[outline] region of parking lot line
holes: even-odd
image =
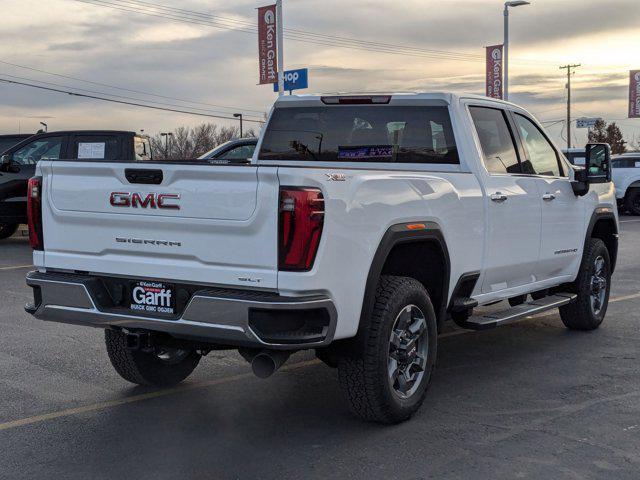
[[[118,406],[161,397],[184,392],[195,389],[230,383],[249,378],[254,378],[254,373],[245,373],[191,384],[189,384],[183,386],[136,395],[120,399],[92,404],[74,408],[66,409],[7,422],[0,424],[0,431],[7,430],[19,427],[56,419],[85,413],[94,412]],[[296,363],[282,367],[280,371],[290,371],[314,365],[321,364],[320,360],[315,359]]]
[[[92,404],[79,407],[61,410],[7,422],[0,424],[0,431],[2,431],[65,417],[104,410],[110,408],[180,393],[196,389],[225,384],[255,377],[252,372],[235,375],[186,385],[132,396],[120,399]],[[284,366],[280,371],[290,371],[320,364],[320,360],[315,359]],[[618,297],[610,299],[610,303],[630,300],[640,298],[640,292]],[[442,334],[438,338],[443,338],[466,334],[473,331],[460,329]],[[529,318],[540,318],[557,314],[556,310],[536,315]]]
[[[11,270],[29,268],[33,268],[33,265],[22,265],[20,266],[12,266],[0,267],[0,271],[7,270]]]

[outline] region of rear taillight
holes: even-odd
[[[324,221],[324,199],[320,190],[316,188],[292,187],[281,187],[280,192],[279,221],[279,270],[286,271],[307,271],[312,268],[321,238]]]
[[[34,177],[28,180],[27,211],[29,238],[31,247],[35,250],[43,250],[42,213],[41,203],[42,195],[42,177]]]

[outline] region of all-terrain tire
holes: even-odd
[[[640,188],[630,189],[625,198],[625,207],[627,211],[631,214],[636,216],[640,215]]]
[[[108,356],[117,373],[125,380],[138,385],[163,387],[176,385],[188,377],[199,363],[201,357],[196,351],[181,351],[179,356],[171,361],[165,360],[156,354],[126,348],[126,335],[122,332],[114,330],[105,330],[105,340]]]
[[[12,236],[18,230],[19,224],[15,223],[0,223],[0,239],[6,239]]]
[[[435,368],[437,353],[437,328],[436,317],[430,297],[421,283],[412,278],[392,276],[382,276],[377,286],[374,309],[363,333],[363,347],[355,352],[343,355],[339,360],[338,373],[341,388],[353,412],[364,420],[388,424],[398,423],[409,419],[422,405]],[[391,333],[396,332],[402,313],[415,311],[422,315],[424,326],[421,330],[425,336],[416,344],[427,349],[422,370],[421,378],[413,383],[415,390],[404,399],[395,389],[389,374],[391,349]],[[414,318],[411,312],[410,319]]]
[[[573,290],[577,295],[576,301],[560,308],[560,315],[564,324],[568,329],[586,331],[597,329],[603,321],[607,311],[611,281],[611,267],[609,254],[605,244],[601,239],[589,238],[586,243],[580,270],[577,278],[573,285]],[[598,301],[593,299],[597,293]]]

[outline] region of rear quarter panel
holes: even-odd
[[[305,273],[278,272],[278,288],[282,295],[293,295],[311,291],[329,295],[335,302],[339,319],[335,339],[352,337],[356,333],[361,313],[366,281],[375,253],[386,231],[393,225],[408,222],[434,222],[439,225],[447,243],[451,260],[450,293],[462,273],[480,269],[481,265],[484,233],[482,193],[475,175],[469,173],[453,172],[440,173],[407,171],[279,167],[278,173],[280,185],[302,185],[320,188],[325,196],[325,221],[323,235],[313,269]],[[329,181],[328,174],[338,172],[345,176],[345,181]]]

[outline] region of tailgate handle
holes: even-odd
[[[157,170],[143,169],[125,169],[125,176],[129,183],[138,184],[150,184],[157,185],[162,183],[163,179],[163,174],[162,170],[156,169]]]

